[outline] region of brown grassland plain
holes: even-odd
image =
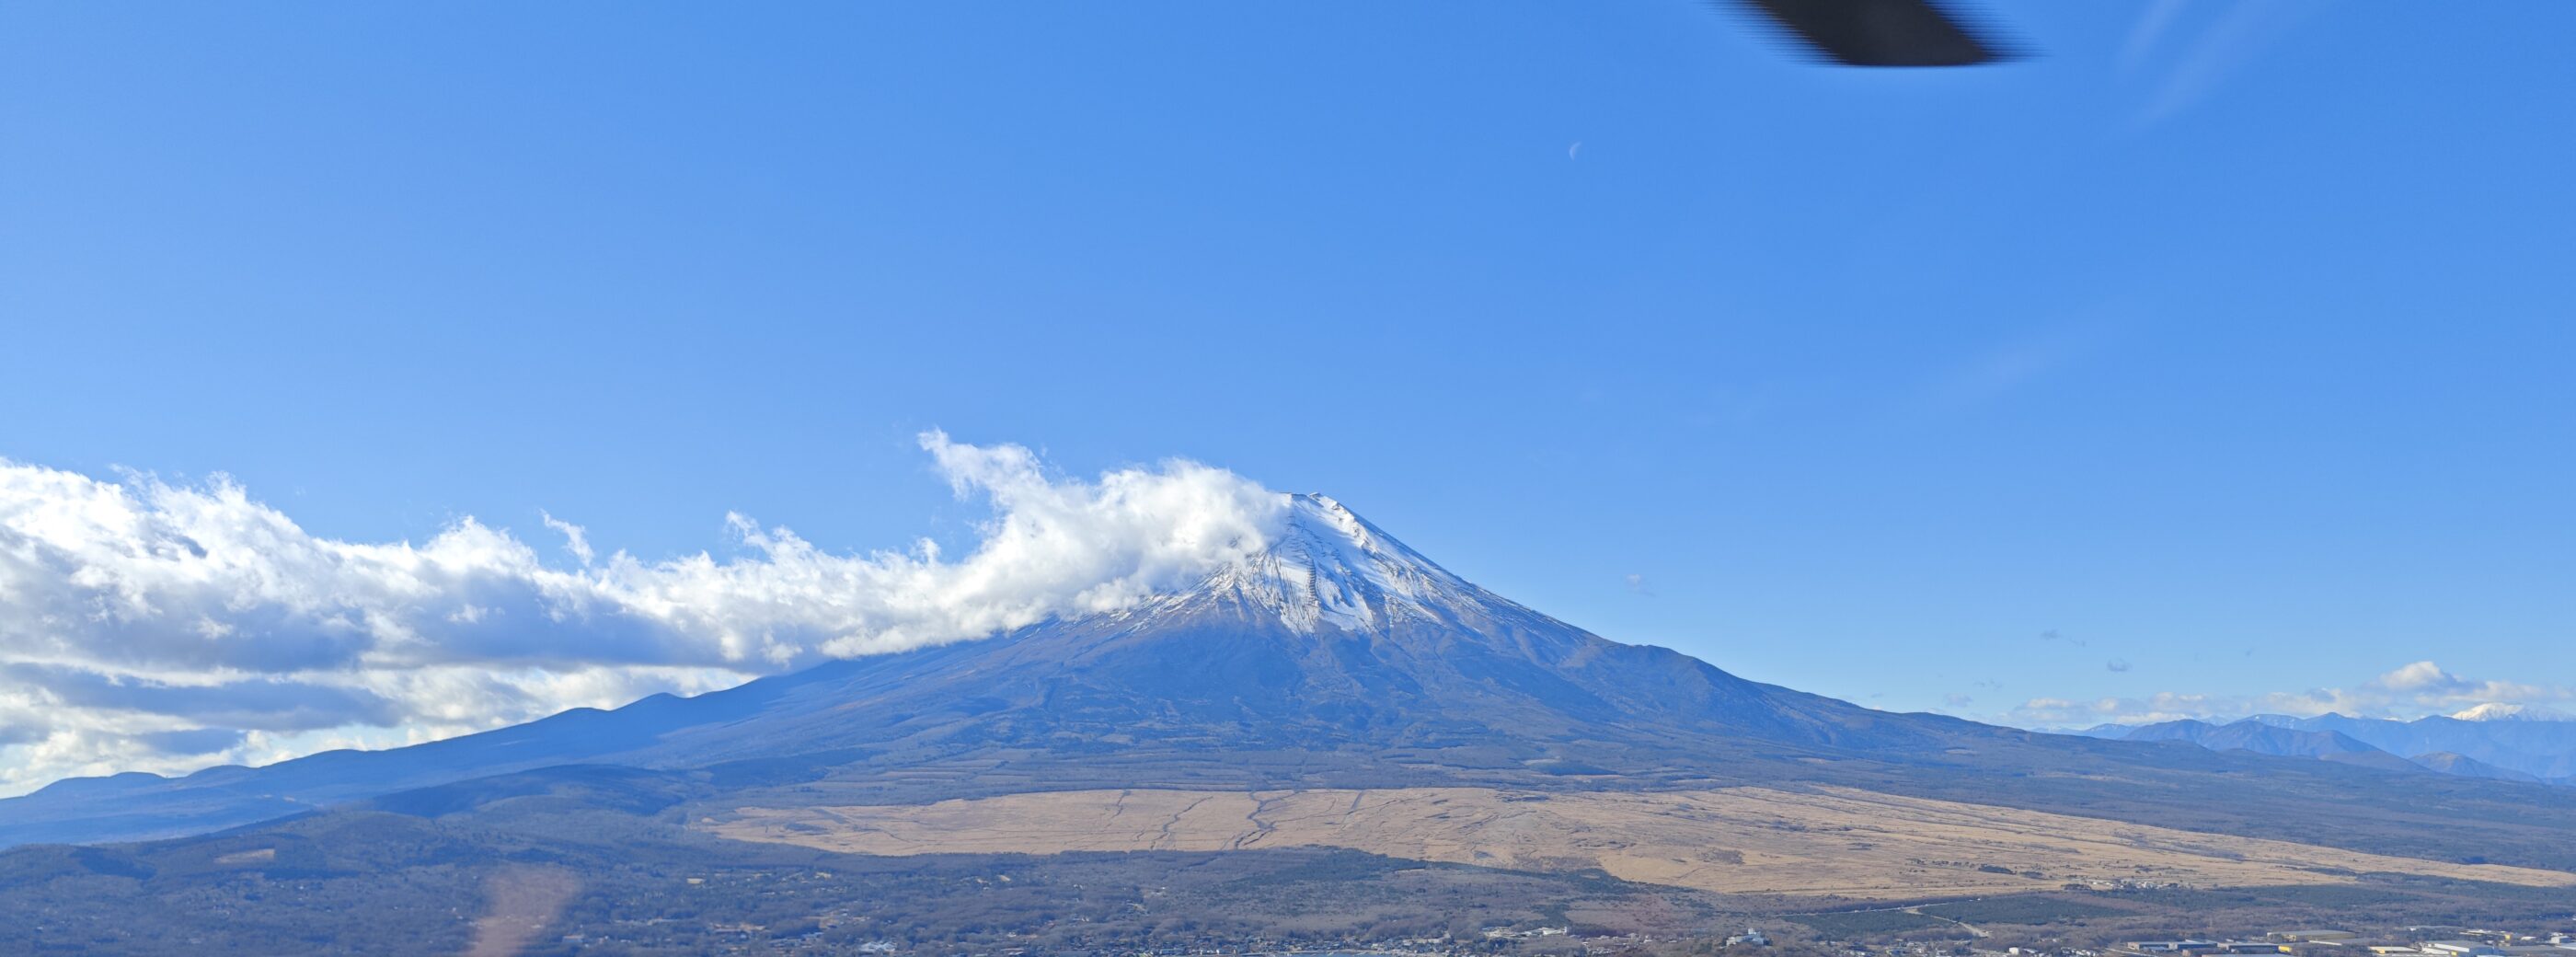
[[[2205,887],[2348,883],[2363,873],[2392,873],[2540,887],[2576,886],[2576,874],[2540,869],[2433,861],[1976,804],[1823,787],[1797,790],[1743,787],[1691,791],[1543,793],[1460,787],[1259,791],[1087,790],[1017,794],[926,804],[737,809],[698,826],[723,837],[877,855],[1171,850],[1202,851],[1312,846],[1346,848],[1399,858],[1558,873],[1596,868],[1620,879],[1718,892],[1898,898],[1935,894],[2016,893],[2096,881],[2174,882]]]

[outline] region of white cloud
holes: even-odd
[[[2444,671],[2434,661],[2426,660],[2412,663],[2386,673],[2375,679],[2374,684],[2391,690],[2409,692],[2436,691],[2455,689],[2468,683]]]
[[[1224,470],[1180,460],[1107,472],[1092,481],[1048,475],[1035,452],[1015,445],[973,446],[931,431],[920,441],[961,498],[988,497],[993,511],[968,555],[951,561],[926,539],[907,552],[837,554],[738,514],[726,517],[742,556],[720,560],[705,553],[664,561],[594,553],[585,529],[543,514],[580,567],[549,567],[529,544],[468,517],[422,543],[341,541],[312,535],[226,477],[187,487],[132,473],[117,482],[0,459],[0,794],[21,792],[60,776],[137,769],[173,772],[225,761],[272,760],[333,745],[407,743],[510,723],[574,706],[614,706],[655,691],[700,692],[819,661],[977,638],[1056,616],[1118,609],[1264,548],[1285,519],[1287,498]]]
[[[557,519],[549,513],[540,510],[540,517],[545,526],[565,536],[567,550],[576,557],[582,566],[589,567],[594,563],[595,554],[588,541],[586,530],[580,526]]]
[[[2576,687],[2463,678],[2428,660],[2400,666],[2350,688],[2329,687],[2293,692],[2223,695],[2164,692],[2142,697],[2108,697],[2087,701],[2043,697],[2030,699],[1998,718],[2006,723],[2034,727],[2086,726],[2099,723],[2141,724],[2190,718],[2224,722],[2262,713],[2306,717],[2333,712],[2350,716],[2410,719],[2486,704],[2516,705],[2539,710],[2576,701]]]

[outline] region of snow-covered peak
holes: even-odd
[[[1151,615],[1213,605],[1272,616],[1294,632],[1310,633],[1326,627],[1355,632],[1380,631],[1408,617],[1450,622],[1490,613],[1493,605],[1508,603],[1455,576],[1326,495],[1294,494],[1280,535],[1262,552],[1217,570],[1188,591],[1144,608]]]
[[[2563,713],[2525,705],[2491,702],[2450,714],[2451,719],[2467,721],[2567,721],[2576,719]]]

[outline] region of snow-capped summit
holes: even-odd
[[[2543,708],[2525,705],[2495,702],[2489,702],[2448,715],[2455,720],[2488,722],[2495,721],[2567,721],[2576,720],[2576,716]]]
[[[1325,627],[1352,632],[1381,632],[1408,617],[1452,624],[1491,616],[1502,608],[1525,610],[1457,577],[1325,495],[1292,495],[1284,528],[1268,548],[1244,560],[1222,567],[1188,590],[1150,604],[1140,611],[1151,616],[1214,607],[1275,618],[1293,632],[1309,634]]]

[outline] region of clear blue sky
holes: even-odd
[[[1978,70],[1870,72],[1814,67],[1697,0],[1476,3],[6,5],[0,15],[0,457],[105,477],[119,464],[177,479],[226,472],[321,536],[424,540],[464,514],[535,537],[542,508],[644,557],[722,548],[729,509],[847,552],[967,536],[978,510],[955,502],[912,438],[923,429],[1036,447],[1070,475],[1184,455],[1290,490],[1328,492],[1470,579],[1613,638],[1675,646],[1745,675],[1880,705],[1994,716],[2029,699],[2344,688],[2427,658],[2464,679],[2576,684],[2576,62],[2576,4],[1990,3],[2040,58]]]

